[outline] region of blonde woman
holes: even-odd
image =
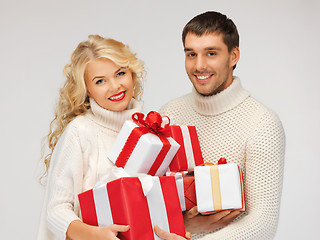
[[[46,168],[43,178],[47,179],[45,196],[38,235],[38,240],[65,239],[118,239],[117,234],[128,230],[131,226],[114,225],[103,227],[90,226],[81,221],[78,194],[93,187],[99,177],[104,175],[114,167],[113,163],[106,159],[107,154],[124,122],[129,119],[134,112],[141,111],[140,98],[143,91],[144,65],[130,50],[125,44],[112,39],[106,39],[96,35],[90,35],[88,40],[80,43],[72,54],[71,63],[65,66],[64,72],[66,77],[66,82],[60,90],[60,99],[56,109],[55,116],[50,125],[50,130],[47,138],[50,151],[43,159]],[[177,236],[164,232],[156,228],[157,233],[168,239],[184,239]]]

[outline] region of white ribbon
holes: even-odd
[[[133,177],[133,176],[128,174],[123,168],[119,168],[115,167],[111,169],[107,174],[103,176],[99,175],[96,182],[95,187],[95,188],[105,184],[111,181],[124,177]]]
[[[142,174],[138,177],[141,183],[143,191],[145,196],[147,196],[149,192],[150,192],[153,187],[154,183],[153,182],[153,177],[151,175],[143,174],[142,176]]]
[[[131,174],[127,173],[123,168],[119,168],[115,167],[116,168],[113,168],[105,175],[101,177],[99,174],[97,181],[95,185],[95,188],[98,188],[110,182],[120,178],[127,177],[138,177],[141,183],[143,191],[145,196],[149,193],[153,186],[153,180],[152,176],[145,174],[141,173]]]

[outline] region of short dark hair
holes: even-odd
[[[184,28],[182,34],[182,39],[184,47],[185,45],[185,38],[189,32],[196,34],[198,36],[202,36],[203,34],[214,33],[223,34],[223,39],[228,48],[229,52],[235,47],[239,47],[239,36],[237,28],[233,21],[226,16],[218,12],[209,11],[196,16],[187,23]]]

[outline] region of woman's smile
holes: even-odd
[[[122,92],[116,94],[108,98],[110,100],[115,102],[120,101],[126,96],[126,91],[122,91]]]

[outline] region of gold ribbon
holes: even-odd
[[[220,185],[219,174],[218,165],[210,165],[211,186],[212,190],[212,194],[214,211],[221,210],[222,210],[221,196]]]

